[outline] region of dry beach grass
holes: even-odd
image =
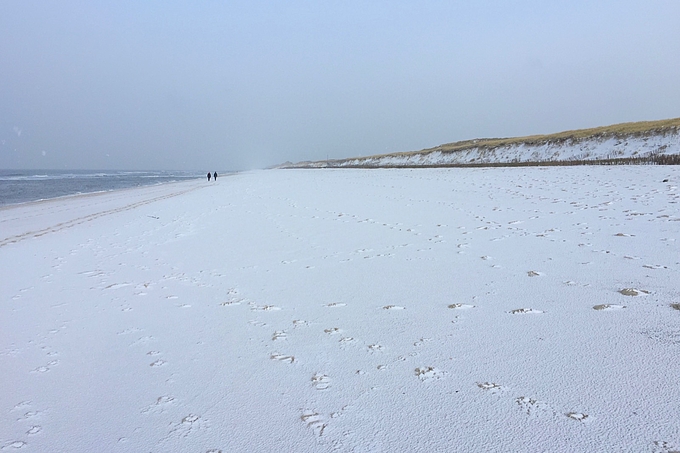
[[[646,163],[665,164],[680,164],[680,155],[654,152],[647,155],[639,155],[635,152],[630,156],[603,156],[595,159],[591,155],[587,158],[551,159],[548,155],[537,159],[505,161],[497,159],[497,151],[501,156],[504,149],[521,146],[528,147],[538,147],[545,146],[556,147],[563,146],[578,147],[586,143],[600,143],[613,138],[618,145],[632,139],[646,140],[653,137],[665,137],[670,134],[677,135],[680,130],[680,118],[662,120],[633,122],[585,129],[565,131],[551,134],[506,138],[487,138],[459,141],[417,151],[400,152],[330,160],[323,162],[302,162],[297,164],[285,163],[279,168],[320,167],[330,167],[345,166],[361,168],[389,166],[406,167],[437,167],[450,166],[482,167],[507,166],[564,165],[600,164],[642,164]],[[463,163],[425,163],[385,164],[375,163],[386,158],[409,161],[415,157],[424,158],[435,153],[448,154],[476,151],[482,159],[476,159]],[[659,151],[665,149],[661,144]]]

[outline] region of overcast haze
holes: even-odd
[[[0,168],[137,169],[235,170],[263,167],[287,161],[315,160],[414,150],[463,139],[527,135],[624,122],[680,117],[680,1],[429,1],[262,2],[252,0],[219,2],[137,1],[0,1]]]

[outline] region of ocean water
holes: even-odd
[[[108,191],[119,189],[173,182],[205,177],[202,172],[144,171],[70,171],[48,170],[0,170],[0,206],[22,203],[78,194]]]

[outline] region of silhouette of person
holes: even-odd
[[[211,174],[209,171],[207,174],[207,180],[210,181],[211,179]]]
[[[214,172],[213,178],[216,182],[217,178],[217,172]]]

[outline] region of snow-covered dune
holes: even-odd
[[[664,136],[594,139],[583,140],[576,142],[550,142],[538,144],[519,143],[490,148],[484,147],[473,147],[458,151],[449,152],[439,151],[358,158],[340,161],[335,165],[328,166],[347,167],[367,166],[378,167],[432,166],[536,162],[534,163],[608,160],[634,158],[642,159],[663,155],[680,155],[680,134],[669,134]]]
[[[283,164],[283,168],[353,168],[443,166],[468,166],[573,163],[616,163],[620,162],[651,163],[680,163],[680,120],[667,120],[655,122],[625,124],[587,130],[573,131],[549,135],[509,139],[485,139],[454,143],[414,152],[398,153],[354,158]]]
[[[210,183],[195,181],[0,209],[0,447],[3,451],[306,452],[331,451],[450,452],[580,452],[611,451],[667,453],[680,450],[680,287],[680,166],[582,166],[478,169],[276,170],[238,174]]]

